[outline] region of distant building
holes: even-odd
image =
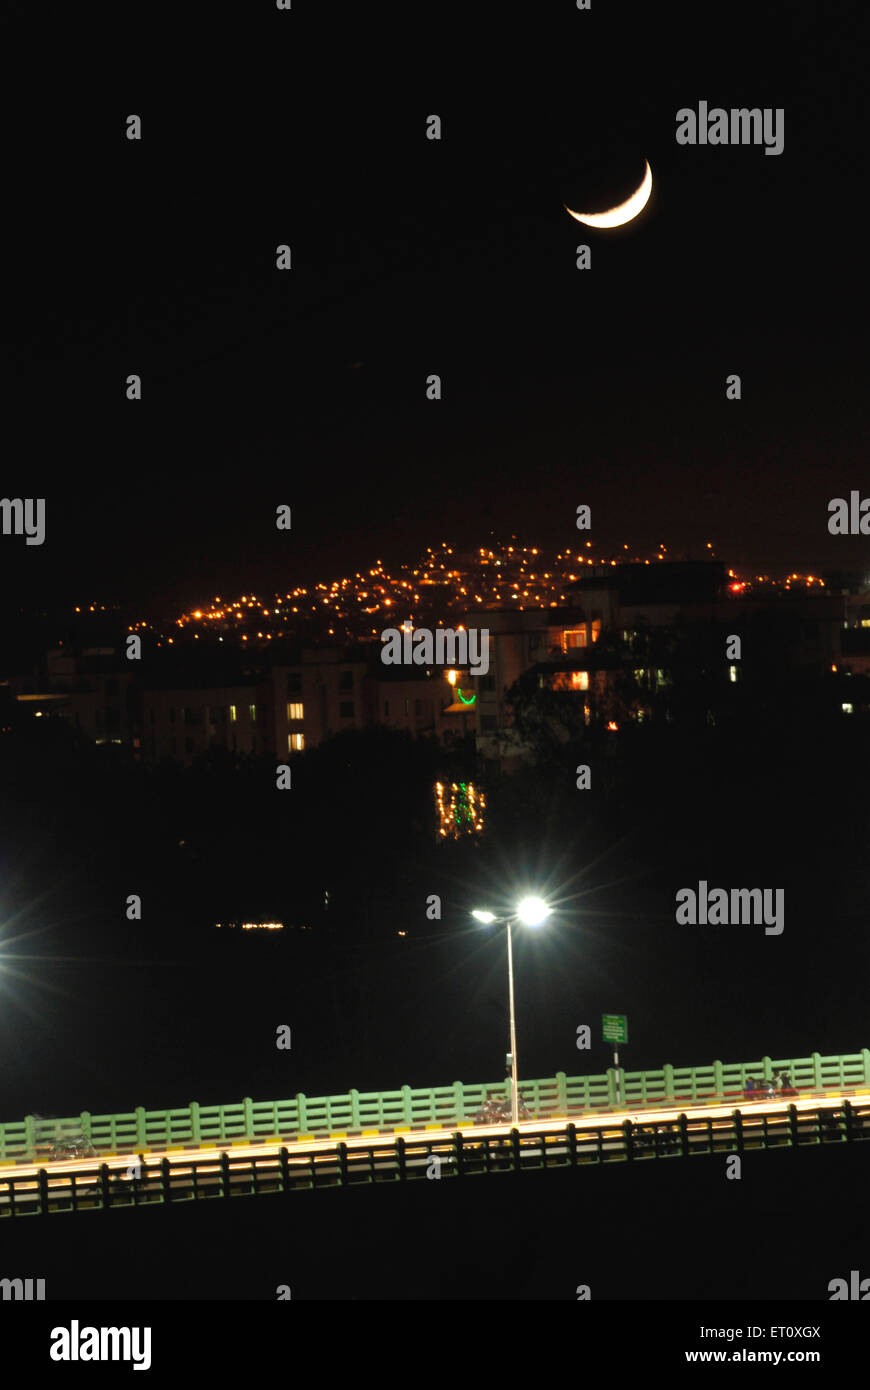
[[[658,692],[669,680],[661,637],[669,631],[697,632],[699,654],[705,642],[715,644],[716,664],[723,634],[733,632],[747,637],[742,662],[727,667],[722,646],[723,679],[735,682],[752,673],[775,669],[800,677],[870,675],[870,596],[857,584],[813,591],[733,593],[721,562],[655,562],[591,566],[570,589],[570,601],[560,606],[476,608],[450,624],[489,629],[489,670],[482,677],[465,670],[383,664],[379,641],[346,646],[284,647],[260,654],[228,646],[197,650],[183,644],[131,663],[111,647],[49,651],[39,669],[0,680],[5,731],[22,715],[64,721],[84,739],[129,748],[135,758],[154,764],[167,759],[188,765],[212,749],[279,760],[314,747],[342,731],[379,725],[433,737],[446,745],[472,734],[480,757],[508,769],[523,752],[504,743],[513,718],[507,693],[521,676],[529,676],[540,688],[575,692],[585,708],[599,708],[627,672],[641,678],[647,691]],[[844,712],[864,712],[867,702],[855,686],[855,700],[837,695]],[[641,703],[630,717],[646,717]]]
[[[62,720],[84,737],[96,743],[136,746],[138,715],[138,692],[135,674],[128,663],[122,670],[113,648],[85,648],[78,654],[60,650],[47,652],[44,671],[8,677],[7,687],[20,708],[38,717]]]
[[[142,696],[142,750],[145,761],[155,763],[169,759],[188,765],[198,756],[216,748],[224,749],[233,754],[257,756],[274,752],[274,715],[272,683],[267,680],[251,680],[234,686],[146,688]]]

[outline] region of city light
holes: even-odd
[[[299,619],[293,630],[331,635],[346,642],[368,640],[379,631],[366,621],[377,615],[392,626],[412,619],[422,625],[451,622],[474,607],[524,610],[576,603],[576,585],[625,564],[672,564],[672,552],[664,543],[644,554],[625,541],[607,551],[583,555],[567,550],[546,555],[537,547],[521,546],[513,536],[512,543],[459,552],[443,543],[440,548],[428,547],[420,560],[391,572],[379,561],[376,567],[262,599],[248,594],[234,600],[216,598],[177,617],[175,625],[190,636],[196,630],[266,643],[286,633],[282,625],[290,619],[286,606]],[[822,578],[791,569],[781,575],[739,575],[729,568],[726,592],[735,597],[749,596],[762,588],[768,592],[819,591],[825,588]],[[712,543],[705,543],[705,563],[713,562],[715,555]],[[446,675],[453,685],[460,674]],[[154,628],[154,617],[141,626]],[[588,566],[578,577],[577,564]],[[586,550],[593,551],[593,543],[587,540]]]

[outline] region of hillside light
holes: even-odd
[[[500,921],[506,926],[507,937],[509,987],[510,1041],[509,1064],[511,1068],[512,1126],[517,1127],[519,1120],[518,1108],[519,1104],[513,968],[511,929],[512,925],[511,919],[498,919],[495,914],[487,910],[472,910],[472,916],[481,923],[488,924]],[[516,918],[525,925],[531,927],[540,926],[551,914],[551,910],[542,899],[535,897],[526,897],[517,905]]]

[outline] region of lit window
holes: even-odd
[[[854,707],[852,703],[842,703],[841,708],[843,713],[850,714],[854,713]]]
[[[298,702],[291,702],[287,704],[287,717],[288,721],[300,721],[304,718],[303,711],[303,704]]]
[[[586,671],[580,671],[571,673],[571,689],[586,691],[589,687],[589,673]]]
[[[304,735],[301,733],[292,733],[288,735],[288,751],[303,751],[304,747]]]
[[[601,629],[601,620],[594,620],[591,624],[591,639],[593,644],[599,640]]]
[[[256,722],[256,704],[249,704],[248,708],[249,710],[249,716],[252,722]]]
[[[564,630],[562,636],[562,646],[564,651],[578,647],[585,647],[587,644],[587,635],[586,626],[573,630]]]
[[[235,704],[231,704],[229,708],[230,710],[230,721],[234,723],[237,719],[237,708]]]
[[[736,665],[732,664],[729,667],[729,679],[732,683],[736,683],[738,680],[738,669]]]

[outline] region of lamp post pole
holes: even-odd
[[[519,1121],[519,1101],[513,961],[512,950],[512,925],[516,919],[499,917],[488,909],[472,909],[472,917],[487,925],[497,923],[506,925],[508,959],[511,1078],[512,1102],[511,1106],[512,1124],[515,1128]],[[537,927],[550,916],[551,910],[539,897],[526,897],[518,905],[517,918],[527,926]]]
[[[517,1059],[514,988],[511,929],[511,920],[507,919],[507,938],[509,981],[510,1042],[512,1089],[512,1124],[515,1128],[518,1124],[518,1068]]]

